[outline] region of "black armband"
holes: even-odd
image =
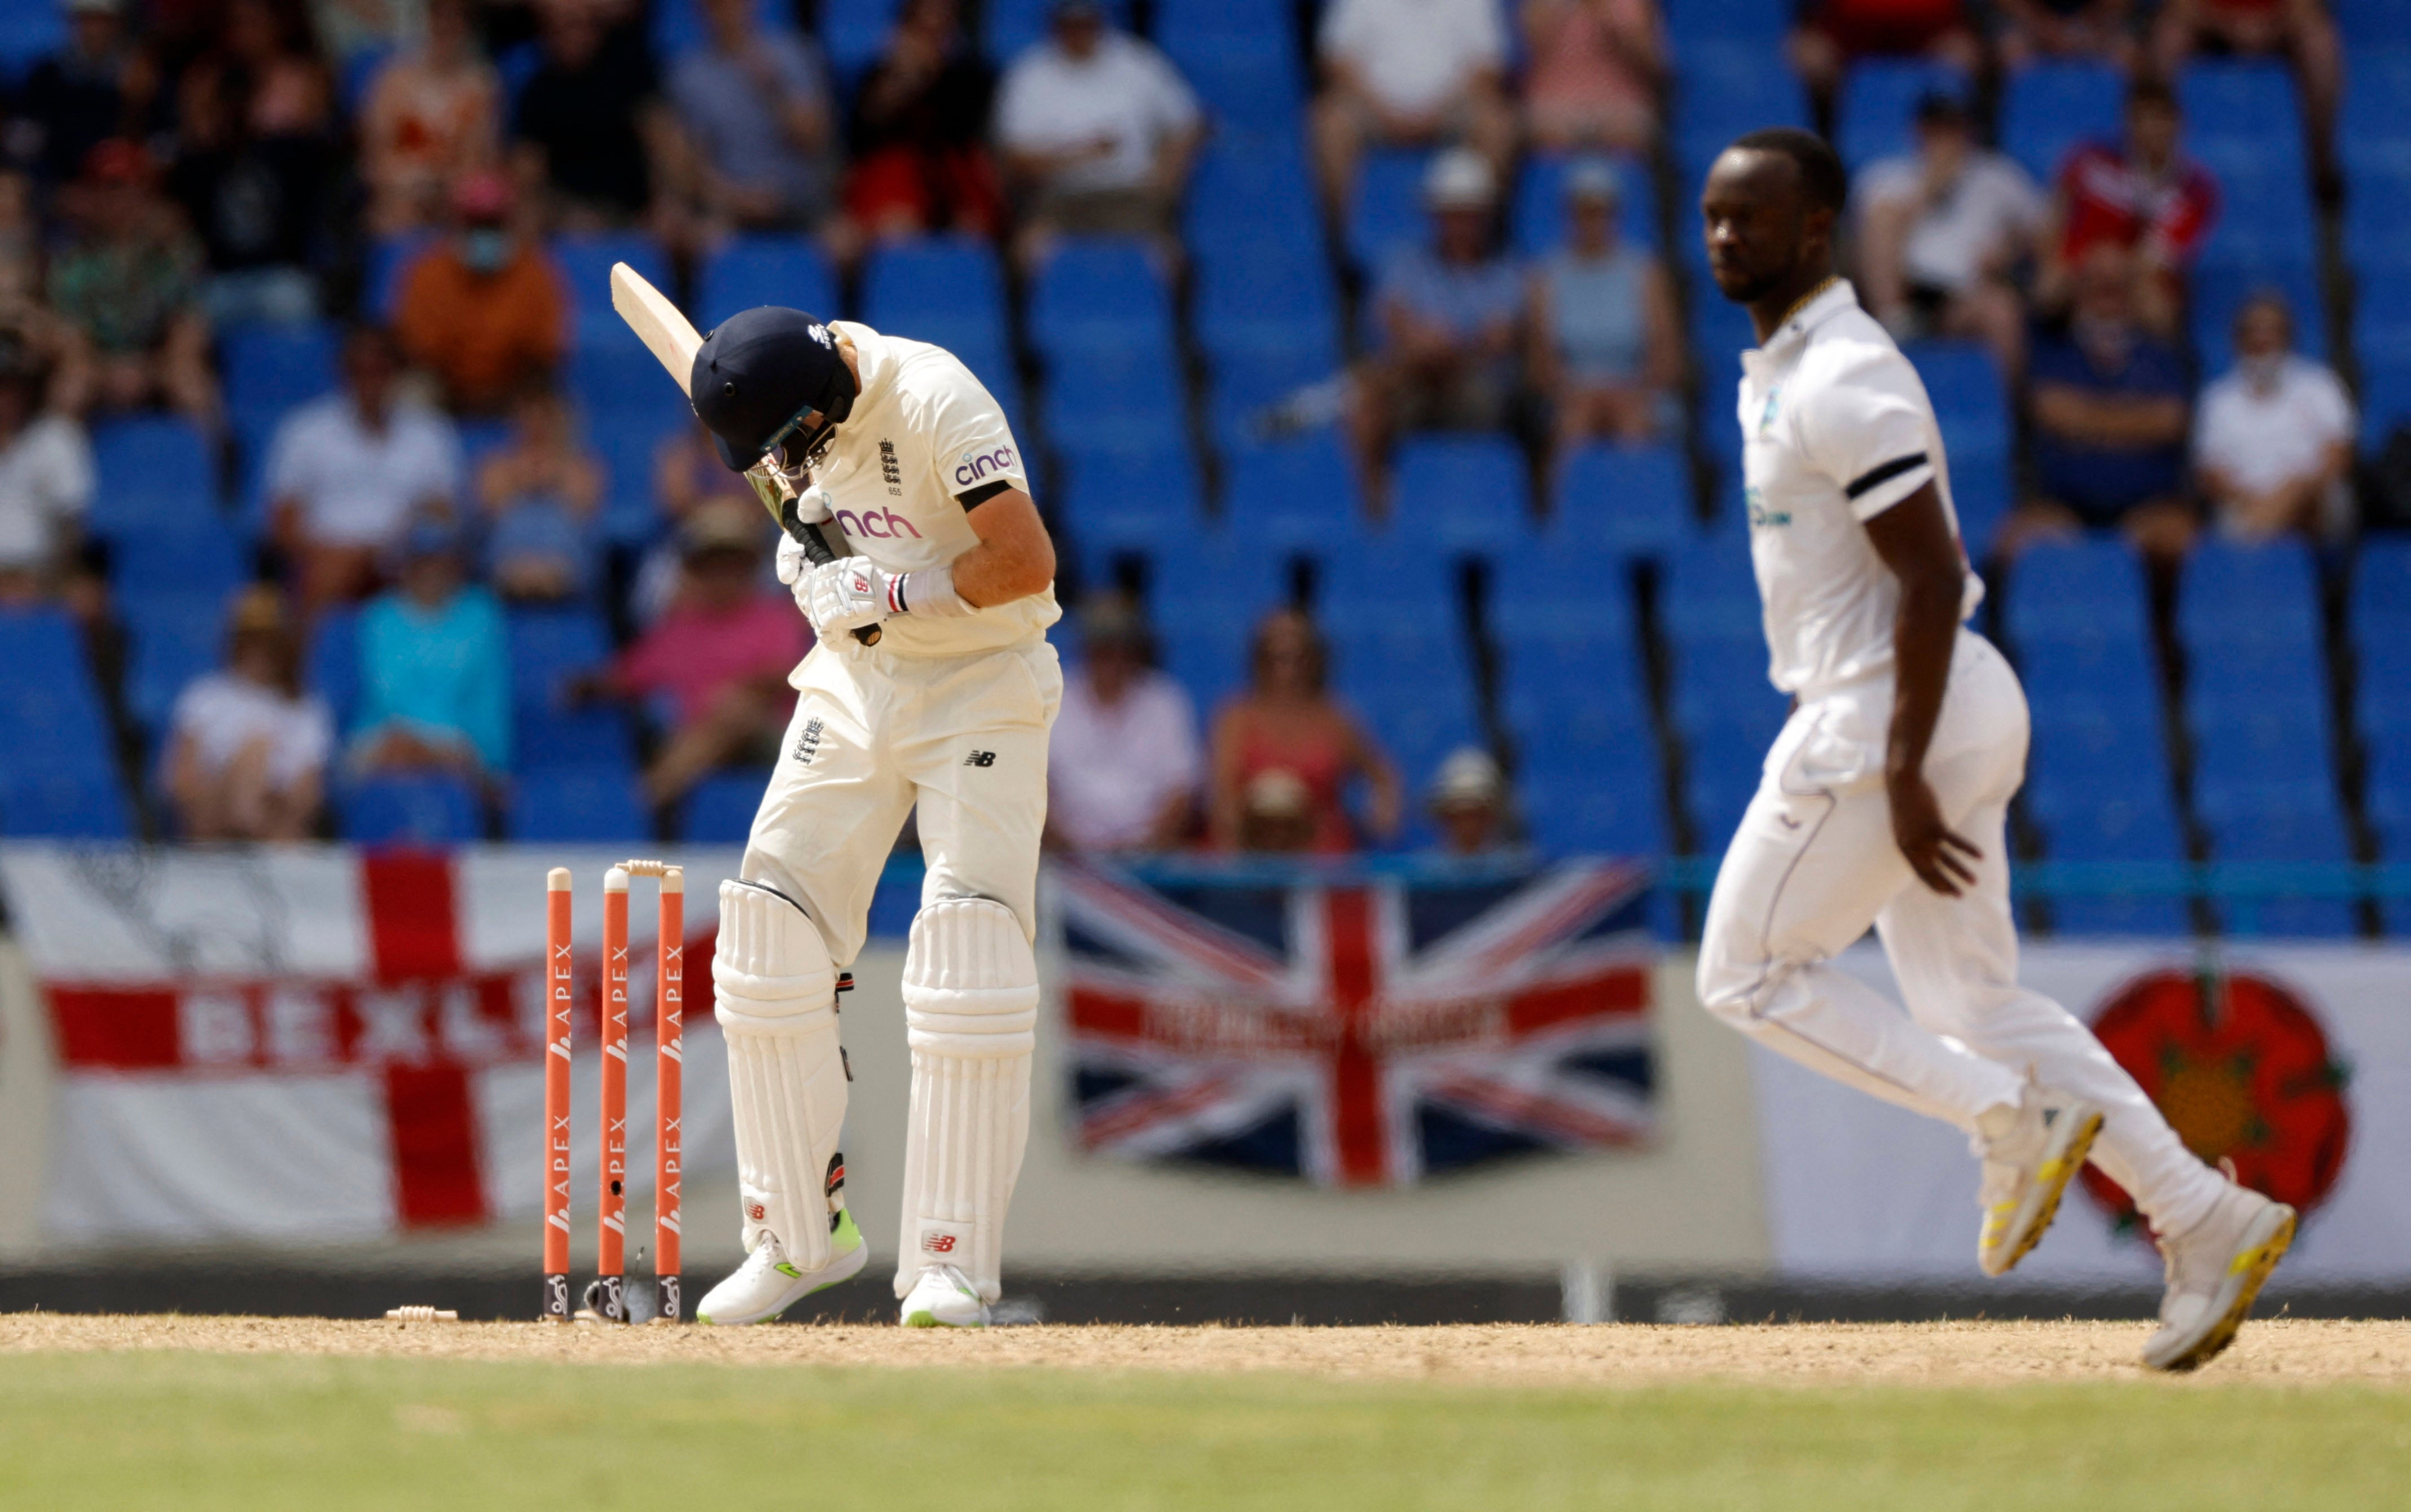
[[[998,480],[956,496],[967,514],[991,499],[1014,487],[1013,484],[1007,481]]]

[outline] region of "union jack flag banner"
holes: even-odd
[[[1079,1141],[1086,1148],[1138,1159],[1198,1161],[1305,1177],[1328,1185],[1394,1186],[1511,1153],[1637,1145],[1652,1126],[1651,975],[1656,952],[1644,922],[1649,877],[1630,863],[1586,862],[1537,870],[1352,879],[1156,874],[1151,881],[1076,863],[1055,868]]]

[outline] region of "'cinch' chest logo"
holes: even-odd
[[[987,478],[1009,472],[1016,464],[1016,456],[1013,446],[999,444],[991,448],[970,450],[961,455],[953,475],[954,482],[957,487],[973,486]]]
[[[1792,522],[1792,516],[1788,510],[1771,510],[1766,506],[1761,490],[1754,486],[1745,489],[1745,507],[1749,526],[1753,529],[1789,527]]]

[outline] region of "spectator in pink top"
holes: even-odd
[[[1666,51],[1656,0],[1525,0],[1519,15],[1529,64],[1523,88],[1527,133],[1533,147],[1546,152],[1589,148],[1647,153],[1656,140],[1659,115],[1659,94],[1666,71]]]
[[[706,776],[723,765],[771,763],[795,700],[786,677],[812,645],[810,629],[784,594],[763,590],[763,524],[749,509],[710,508],[695,515],[682,531],[683,560],[680,589],[665,613],[608,668],[583,680],[579,694],[667,704],[669,730],[643,777],[648,797],[657,807],[675,803]]]

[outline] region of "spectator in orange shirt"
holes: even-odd
[[[563,356],[567,304],[559,275],[542,251],[513,227],[515,198],[507,179],[490,170],[463,179],[453,196],[458,229],[409,269],[396,313],[396,330],[409,356],[436,374],[450,408],[464,413],[495,414],[531,382],[546,377]]]

